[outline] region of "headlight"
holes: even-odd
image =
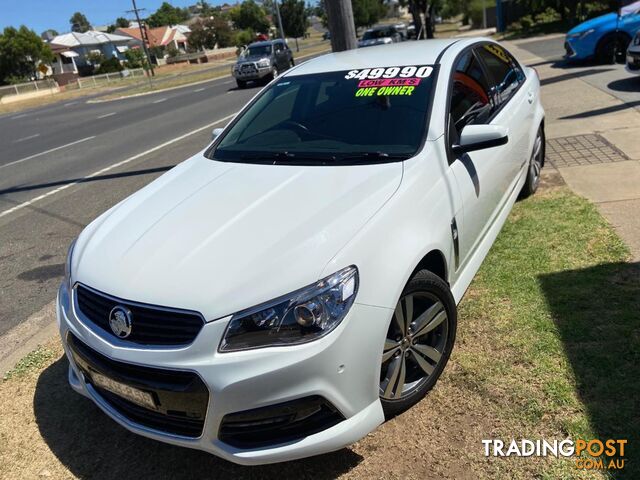
[[[64,279],[65,285],[70,291],[72,285],[71,272],[71,264],[73,252],[77,239],[74,239],[70,245],[68,250],[67,257],[65,263],[65,275]]]
[[[269,67],[270,65],[270,61],[268,58],[265,58],[261,59],[257,62],[257,66],[262,68],[265,67]]]
[[[595,31],[595,29],[590,29],[585,31],[571,34],[568,34],[567,37],[571,39],[582,39],[589,35]]]
[[[358,272],[356,266],[350,266],[314,284],[254,308],[236,314],[231,318],[219,347],[219,352],[225,352],[275,346],[284,346],[305,343],[323,337],[335,328],[346,316],[355,299],[358,287]]]

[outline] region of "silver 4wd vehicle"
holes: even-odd
[[[292,53],[284,40],[280,39],[263,41],[250,44],[239,57],[236,64],[232,67],[232,74],[236,80],[238,88],[244,88],[249,81],[269,81],[274,78],[280,73],[287,70],[294,65],[294,61]]]

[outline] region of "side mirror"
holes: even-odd
[[[224,129],[222,128],[216,128],[212,130],[212,140],[214,140],[222,133]]]
[[[501,146],[508,142],[508,129],[504,127],[495,125],[467,125],[462,130],[458,144],[452,145],[452,151],[456,154],[460,154],[473,151]]]

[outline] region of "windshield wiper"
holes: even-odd
[[[259,163],[284,163],[295,164],[309,162],[317,163],[328,162],[334,163],[337,160],[335,155],[331,154],[319,154],[299,152],[297,153],[286,151],[267,151],[265,152],[259,152],[243,154],[239,158],[243,161]]]
[[[357,163],[364,163],[387,162],[398,160],[405,160],[410,157],[410,155],[404,154],[390,154],[385,152],[377,151],[375,152],[358,152],[350,153],[339,158],[340,162]]]

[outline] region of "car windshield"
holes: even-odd
[[[392,31],[389,29],[381,29],[379,30],[374,30],[366,31],[363,36],[363,40],[377,39],[381,38],[390,37],[393,35]]]
[[[367,163],[405,159],[415,154],[421,146],[425,134],[433,81],[433,66],[424,65],[389,67],[284,77],[266,89],[223,135],[206,156],[215,160],[254,163],[291,163],[318,164],[341,163]]]
[[[255,56],[269,56],[271,53],[271,45],[262,45],[260,46],[250,46],[245,50],[244,57]]]

